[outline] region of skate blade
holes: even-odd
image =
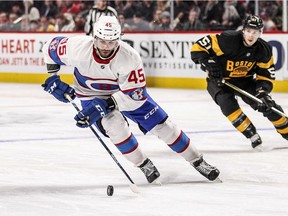
[[[154,183],[155,185],[162,186],[162,183],[158,180],[157,179]]]
[[[254,151],[259,152],[264,152],[265,150],[262,144],[259,145],[254,148]]]
[[[223,183],[223,182],[218,176],[214,181],[214,182]]]

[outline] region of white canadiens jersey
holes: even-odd
[[[106,99],[111,96],[114,98],[120,111],[129,111],[137,109],[145,102],[147,98],[145,74],[141,58],[134,48],[120,40],[119,45],[111,57],[105,60],[99,58],[93,45],[93,38],[90,36],[77,36],[69,38],[63,37],[57,37],[47,42],[43,48],[44,58],[46,64],[54,64],[72,66],[74,67],[74,86],[76,94],[81,100],[89,100],[96,97]]]

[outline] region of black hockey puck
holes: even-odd
[[[108,185],[107,188],[107,194],[108,196],[112,196],[114,192],[114,187],[112,185]]]

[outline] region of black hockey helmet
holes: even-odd
[[[245,20],[243,25],[243,29],[246,28],[250,28],[260,30],[262,29],[264,25],[263,26],[263,22],[262,20],[259,16],[255,15],[252,15],[248,16]]]

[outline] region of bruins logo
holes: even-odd
[[[241,66],[234,68],[234,70],[230,73],[229,77],[244,77],[246,76],[248,72],[248,68],[245,66]]]

